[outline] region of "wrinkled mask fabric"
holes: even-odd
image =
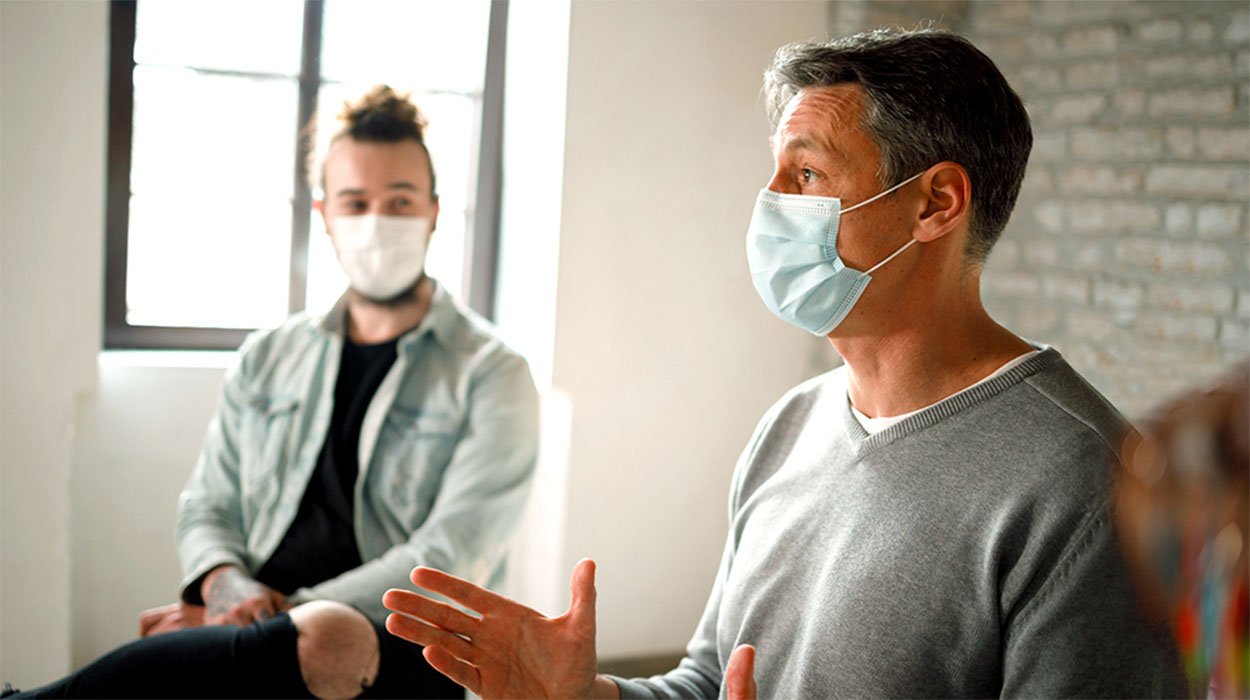
[[[391,300],[414,285],[422,273],[426,252],[427,240],[432,229],[432,219],[428,217],[395,216],[368,214],[332,218],[333,242],[337,257],[353,288],[366,298],[377,301]]]
[[[827,335],[846,317],[871,280],[871,274],[914,243],[914,238],[867,271],[859,271],[846,266],[837,252],[837,239],[841,215],[879,199],[923,175],[919,173],[868,199],[844,210],[839,198],[784,194],[762,189],[758,195],[746,237],[747,256],[754,286],[766,306],[780,319],[820,336]]]

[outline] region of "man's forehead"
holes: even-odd
[[[786,105],[776,130],[768,142],[774,150],[823,150],[835,155],[844,151],[845,141],[849,139],[855,141],[865,138],[863,122],[864,90],[857,84],[845,83],[801,90]]]
[[[344,156],[352,159],[391,160],[399,162],[410,160],[424,167],[427,156],[424,148],[416,140],[406,139],[391,142],[375,141],[360,141],[348,136],[334,140],[326,151],[326,162],[340,159]]]
[[[402,181],[414,183],[419,190],[430,186],[427,156],[421,145],[410,139],[394,142],[358,141],[346,136],[330,144],[323,162],[325,178],[336,182],[326,182],[327,190],[335,190],[345,187],[359,188],[365,180],[374,181],[375,185]]]
[[[858,130],[862,128],[863,91],[857,84],[845,83],[831,86],[810,87],[800,90],[786,105],[772,139],[774,147],[780,145],[778,141],[800,137],[807,141],[816,136],[817,131],[823,136],[848,128]]]
[[[856,83],[842,83],[834,85],[807,87],[802,89],[789,100],[783,112],[782,121],[798,112],[811,111],[819,112],[832,121],[858,120],[862,108],[864,95],[863,89]]]

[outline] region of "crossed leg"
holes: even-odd
[[[222,626],[195,627],[142,638],[117,648],[60,681],[9,697],[239,698],[244,697],[309,698],[387,697],[399,694],[420,697],[464,697],[461,690],[425,664],[418,647],[393,637],[354,608],[338,603],[318,600],[246,627]]]

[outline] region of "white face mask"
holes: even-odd
[[[394,216],[370,214],[336,217],[331,220],[333,244],[339,261],[353,288],[366,298],[375,301],[384,301],[395,298],[416,283],[423,269],[427,240],[432,229],[432,219],[428,217]]]

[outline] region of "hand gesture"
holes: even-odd
[[[757,692],[753,676],[753,672],[755,649],[749,645],[740,645],[732,652],[727,667],[724,683],[728,700],[755,700]]]
[[[423,654],[430,665],[483,699],[504,698],[580,698],[618,695],[615,683],[596,676],[594,561],[581,560],[572,575],[570,610],[553,619],[455,576],[421,566],[413,570],[410,577],[416,586],[445,596],[482,615],[479,620],[455,608],[413,592],[392,589],[382,598],[385,607],[405,615],[391,614],[385,623],[389,632],[425,647]]]
[[[145,610],[140,614],[139,623],[139,636],[144,637],[204,625],[205,607],[179,602],[159,607]]]
[[[253,579],[236,566],[221,566],[209,573],[202,584],[202,596],[206,605],[205,624],[212,625],[226,624],[243,626],[270,618],[277,612],[287,609],[285,596]]]

